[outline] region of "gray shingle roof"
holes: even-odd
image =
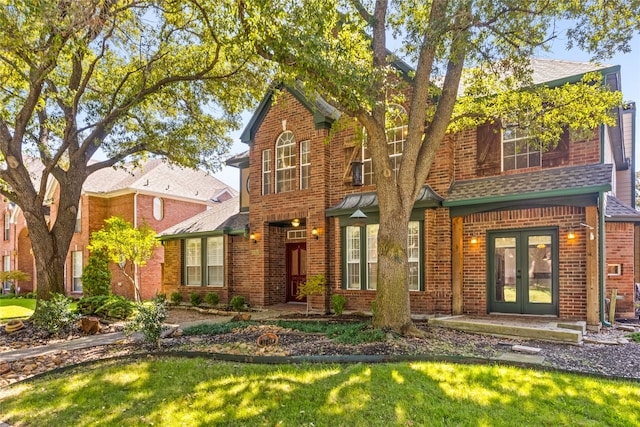
[[[230,227],[236,229],[232,226],[240,224],[238,221],[233,222],[229,222],[230,218],[234,217],[239,211],[239,197],[235,197],[224,202],[215,205],[209,209],[169,228],[159,233],[157,237],[165,237],[188,234],[207,233],[217,231],[224,231],[224,229]],[[244,223],[238,227],[244,229]]]
[[[140,168],[133,169],[132,165],[125,165],[125,168],[107,168],[97,171],[89,176],[83,187],[83,192],[105,195],[117,192],[138,192],[157,194],[201,201],[208,201],[226,190],[234,197],[239,193],[235,190],[204,171],[172,166],[159,159],[154,159],[142,164]]]
[[[613,196],[609,195],[607,198],[605,213],[605,220],[613,222],[640,222],[640,212],[625,204],[620,200]]]
[[[533,58],[531,61],[533,72],[532,76],[534,84],[549,82],[587,73],[592,71],[603,70],[612,66],[610,65],[600,65],[588,62],[581,62],[553,59]]]
[[[325,210],[326,216],[339,216],[353,213],[356,209],[373,210],[377,210],[378,206],[377,192],[364,192],[362,193],[355,193],[346,195],[342,201],[336,205]],[[443,198],[433,191],[429,185],[424,185],[420,191],[415,203],[415,207],[435,207],[440,205]]]
[[[612,164],[592,164],[572,167],[548,169],[526,173],[501,176],[471,180],[456,182],[451,188],[449,193],[442,205],[447,206],[453,206],[471,204],[477,201],[481,203],[488,199],[514,200],[523,196],[535,194],[540,197],[547,197],[610,190],[612,175]]]

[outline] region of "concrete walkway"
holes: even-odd
[[[100,334],[87,336],[67,341],[63,341],[47,345],[3,352],[0,352],[0,362],[11,362],[27,358],[36,357],[62,351],[70,351],[92,347],[109,345],[130,339],[137,340],[141,335],[135,334],[130,338],[126,336],[121,332],[114,332],[116,333]],[[215,323],[223,323],[231,320],[234,316],[212,316],[209,318],[191,322],[187,322],[179,324],[167,324],[167,326],[183,328],[200,324]],[[264,320],[276,318],[280,315],[286,312],[290,312],[293,310],[264,310],[266,311],[251,312],[251,320]]]

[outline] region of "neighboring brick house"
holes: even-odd
[[[130,165],[120,168],[109,168],[100,170],[91,175],[84,184],[79,206],[79,212],[74,235],[71,242],[65,269],[65,287],[69,296],[82,296],[81,273],[89,255],[88,246],[91,234],[104,226],[104,220],[112,216],[120,216],[137,227],[146,222],[153,230],[160,231],[237,196],[237,191],[203,171],[174,167],[158,159],[148,161],[135,168]],[[164,248],[159,246],[147,264],[136,271],[129,262],[125,267],[130,276],[137,275],[143,299],[150,298],[161,289]],[[10,269],[18,268],[35,276],[26,226],[18,208],[12,218],[11,236],[17,235],[13,240],[18,246],[2,251],[16,254]],[[112,292],[130,298],[134,298],[133,287],[118,266],[112,265]],[[46,198],[49,202],[50,218],[55,222],[57,193],[60,189],[56,182],[52,181]],[[31,283],[22,285],[22,291],[34,290],[35,277]],[[0,206],[3,212],[11,212],[8,207]]]
[[[585,319],[594,326],[600,322],[604,299],[614,287],[619,291],[618,314],[624,317],[633,316],[633,289],[638,270],[634,249],[640,216],[635,211],[631,188],[634,163],[633,133],[635,104],[630,104],[627,110],[615,111],[618,126],[597,128],[590,137],[573,141],[566,133],[556,147],[544,152],[534,149],[522,129],[494,124],[448,136],[441,146],[429,176],[415,204],[409,228],[409,285],[412,312],[426,314],[468,314],[507,313],[555,316],[570,319]],[[375,295],[378,206],[368,150],[356,125],[329,129],[340,114],[319,98],[311,102],[296,88],[286,88],[276,103],[273,91],[266,94],[240,138],[250,149],[228,163],[241,169],[242,209],[248,211],[249,227],[247,234],[226,242],[226,295],[242,294],[254,307],[295,301],[299,285],[310,275],[323,274],[327,279],[327,291],[310,302],[315,309],[329,310],[332,293],[347,296],[347,309],[369,310]],[[586,71],[601,71],[613,89],[620,89],[619,67],[600,67],[593,64],[551,60],[533,60],[534,83],[553,86],[578,81]],[[395,128],[389,131],[389,151],[397,165],[401,159],[405,125],[402,114],[398,114]],[[186,292],[183,275],[163,284]],[[184,264],[184,252],[166,258],[166,265]]]

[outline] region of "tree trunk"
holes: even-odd
[[[414,326],[410,316],[410,307],[408,283],[407,232],[409,219],[409,215],[384,215],[384,211],[380,210],[380,223],[378,233],[378,268],[376,305],[373,326],[381,328],[386,328],[404,334]]]

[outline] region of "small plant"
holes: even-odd
[[[105,304],[109,298],[108,296],[104,295],[99,295],[95,296],[89,297],[84,297],[79,300],[77,304],[77,311],[84,315],[88,315],[95,314],[97,310]]]
[[[629,339],[635,342],[640,343],[640,332],[636,332],[626,335]]]
[[[167,297],[165,293],[158,293],[157,290],[153,299],[157,301],[158,302],[165,304],[167,300]]]
[[[36,299],[36,292],[28,292],[25,296],[25,298],[30,299]]]
[[[108,317],[114,319],[121,319],[123,320],[129,318],[133,313],[135,306],[131,301],[121,296],[110,295],[103,305],[96,309],[95,314],[104,317]]]
[[[343,312],[346,305],[347,300],[345,296],[343,295],[338,294],[334,294],[331,299],[332,307],[336,315],[340,316]]]
[[[245,303],[245,299],[243,296],[237,295],[230,300],[230,304],[232,308],[236,311],[243,311],[244,309]]]
[[[112,275],[109,266],[109,259],[106,253],[102,251],[94,251],[88,258],[87,265],[83,267],[81,279],[83,287],[83,294],[88,297],[92,297],[98,295],[109,295],[111,292],[111,281]]]
[[[72,325],[78,318],[77,314],[72,312],[70,308],[70,300],[65,296],[61,294],[53,294],[49,301],[44,300],[38,301],[38,306],[31,319],[35,327],[39,329],[44,330],[51,334],[57,334]]]
[[[195,307],[198,307],[202,302],[202,296],[198,293],[191,293],[189,297],[191,305]]]
[[[170,298],[171,302],[176,305],[178,305],[183,301],[183,297],[181,293],[177,291],[175,291],[171,293]]]
[[[371,312],[373,317],[375,317],[375,313],[377,308],[377,301],[375,300],[374,299],[371,303]]]
[[[217,293],[207,293],[205,296],[205,301],[208,305],[212,306],[216,306],[219,302],[219,297]]]
[[[124,331],[128,334],[135,332],[141,332],[143,336],[144,341],[148,343],[155,343],[159,346],[159,341],[162,331],[162,325],[167,316],[165,303],[154,299],[149,303],[141,303],[137,304],[137,311],[131,322],[127,323]]]
[[[296,296],[297,299],[302,299],[314,295],[321,294],[325,291],[326,280],[325,276],[321,274],[310,276],[300,287],[298,293]],[[310,304],[309,298],[307,298],[307,315],[309,314]]]

